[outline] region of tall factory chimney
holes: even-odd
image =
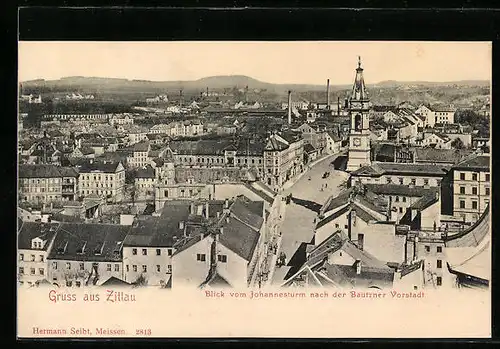
[[[340,101],[340,97],[338,97],[337,108],[337,114],[339,117],[340,113],[341,105]]]
[[[330,109],[330,81],[331,80],[327,79],[327,88],[326,92],[327,96],[326,101],[327,105],[327,109]]]
[[[292,113],[292,107],[291,102],[292,104],[291,95],[292,92],[289,89],[288,94],[288,124],[290,125],[292,122],[291,111]]]
[[[180,101],[179,103],[181,108],[182,108],[183,102],[183,91],[181,88],[180,93]]]

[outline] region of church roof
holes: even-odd
[[[351,100],[358,100],[356,101],[368,100],[368,96],[365,85],[363,74],[363,68],[361,68],[361,59],[359,56],[358,67],[356,70],[356,75],[351,95]]]

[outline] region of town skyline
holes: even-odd
[[[485,42],[289,42],[24,42],[19,43],[19,82],[42,79],[53,80],[69,77],[84,77],[151,81],[155,82],[178,81],[194,81],[216,76],[246,76],[269,84],[293,84],[324,85],[327,78],[332,86],[351,84],[358,57],[362,59],[362,65],[369,73],[365,76],[367,85],[388,81],[409,82],[449,82],[479,80],[491,80],[491,43]]]

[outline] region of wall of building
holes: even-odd
[[[218,261],[217,265],[217,269],[218,273],[230,283],[233,287],[238,288],[243,288],[247,287],[248,269],[248,262],[238,255],[226,247],[219,243],[217,251],[218,255],[223,255],[227,257],[227,262],[225,263]]]
[[[90,261],[58,260],[48,260],[48,281],[53,284],[55,283],[61,287],[84,287],[87,279],[92,271],[92,266],[94,262]],[[123,279],[123,263],[120,261],[112,261],[108,262],[97,262],[99,278],[97,284],[99,285],[106,281],[111,277],[115,277],[119,279]],[[67,281],[71,282],[71,286],[67,286]],[[77,285],[79,281],[80,286]]]
[[[172,261],[172,288],[183,287],[198,287],[207,278],[210,267],[210,252],[213,239],[211,236],[207,236],[202,240],[186,249],[173,256]],[[205,261],[203,262],[197,260],[197,254],[205,254]]]
[[[140,275],[143,275],[148,285],[160,285],[160,281],[167,283],[171,275],[172,263],[172,257],[173,249],[168,247],[146,247],[136,246],[130,247],[128,246],[123,248],[124,280],[130,283],[136,282]],[[142,254],[145,249],[146,255]],[[134,255],[134,249],[136,250],[136,254]],[[142,268],[146,266],[146,271]],[[134,270],[134,266],[136,267],[136,271]],[[157,252],[159,249],[159,255]]]
[[[48,267],[47,264],[47,251],[43,250],[29,249],[19,249],[18,252],[18,263],[17,268],[18,282],[25,284],[30,285],[35,282],[43,280],[47,278]]]

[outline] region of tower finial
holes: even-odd
[[[362,57],[358,56],[358,68],[361,68],[361,58]]]

